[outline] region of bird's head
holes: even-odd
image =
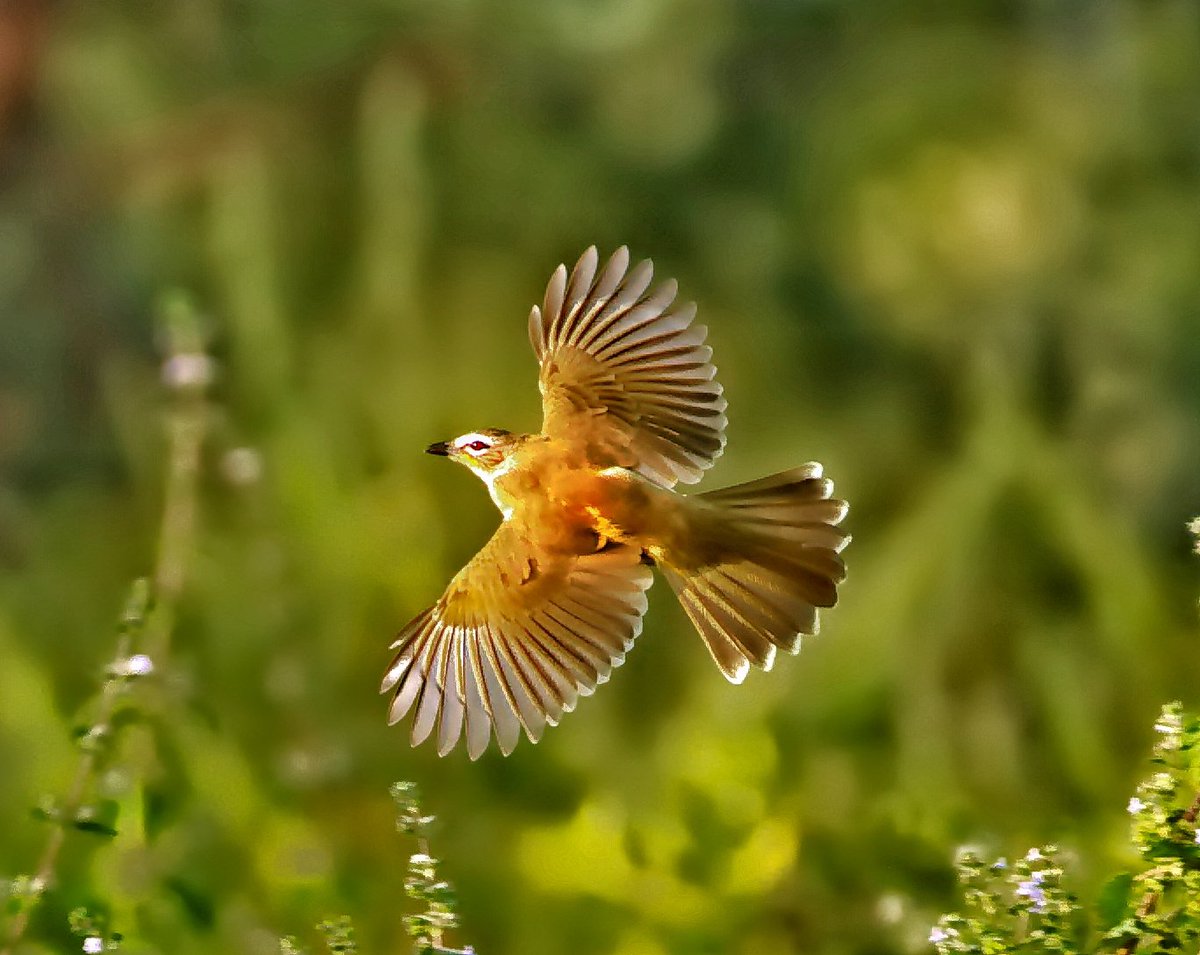
[[[488,484],[502,470],[524,437],[502,429],[489,428],[464,434],[448,442],[439,442],[431,445],[426,449],[427,453],[447,457],[467,467]]]

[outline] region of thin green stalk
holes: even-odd
[[[202,391],[189,391],[181,395],[170,415],[167,427],[169,437],[168,468],[155,571],[153,576],[156,608],[147,625],[145,636],[145,651],[154,661],[164,661],[168,653],[174,625],[175,607],[184,587],[193,546],[198,500],[198,483],[201,470],[201,453],[207,428],[207,408]]]
[[[53,816],[50,832],[31,880],[32,895],[11,920],[1,955],[12,955],[27,929],[32,914],[54,879],[68,826],[80,813],[111,729],[111,720],[129,678],[164,665],[169,649],[176,604],[184,587],[194,542],[201,454],[207,427],[207,404],[205,394],[212,375],[211,361],[203,350],[204,339],[194,312],[183,301],[174,301],[165,308],[166,358],[163,368],[164,381],[174,394],[166,428],[168,449],[164,500],[152,586],[137,581],[122,619],[116,654],[100,696],[92,724],[82,741],[80,755],[69,788]],[[132,666],[136,637],[142,645],[136,666]]]
[[[81,808],[101,752],[100,742],[111,733],[110,721],[125,684],[118,669],[130,656],[134,634],[143,624],[149,600],[148,586],[144,580],[135,584],[122,619],[116,655],[101,693],[95,719],[86,736],[72,781],[55,815],[54,824],[39,859],[31,883],[34,893],[29,902],[14,915],[9,927],[7,943],[2,955],[10,955],[26,930],[31,914],[54,875],[69,821],[75,819]]]

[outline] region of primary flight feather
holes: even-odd
[[[561,264],[551,277],[543,304],[530,312],[529,334],[538,363],[544,415],[541,434],[519,434],[489,427],[427,448],[465,465],[484,481],[504,519],[494,535],[452,581],[442,597],[400,631],[381,692],[391,693],[390,723],[413,713],[412,744],[434,737],[443,756],[464,738],[472,760],[483,754],[493,736],[506,755],[515,747],[522,730],[533,741],[609,677],[639,635],[654,565],[662,571],[726,678],[740,684],[752,664],[769,670],[778,648],[797,653],[801,635],[818,632],[818,608],[832,607],[845,572],[840,553],[850,539],[838,526],[848,510],[816,463],[715,492],[684,497],[672,490],[677,482],[696,483],[725,447],[726,406],[694,304],[675,305],[676,283],[671,279],[652,289],[652,264],[647,260],[630,269],[628,249],[619,248],[602,268],[592,246],[569,273]]]

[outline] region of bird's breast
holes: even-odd
[[[541,545],[559,552],[586,553],[611,541],[647,546],[660,536],[666,526],[674,522],[679,497],[672,492],[652,485],[636,474],[621,468],[598,469],[587,465],[579,466],[567,455],[541,454],[519,465],[496,482],[495,493],[498,502],[508,501]]]

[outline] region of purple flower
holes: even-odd
[[[1034,872],[1030,880],[1020,882],[1016,890],[1016,896],[1027,898],[1030,903],[1029,912],[1038,914],[1046,912],[1046,899],[1044,890],[1040,887],[1040,883],[1044,877],[1042,873]]]

